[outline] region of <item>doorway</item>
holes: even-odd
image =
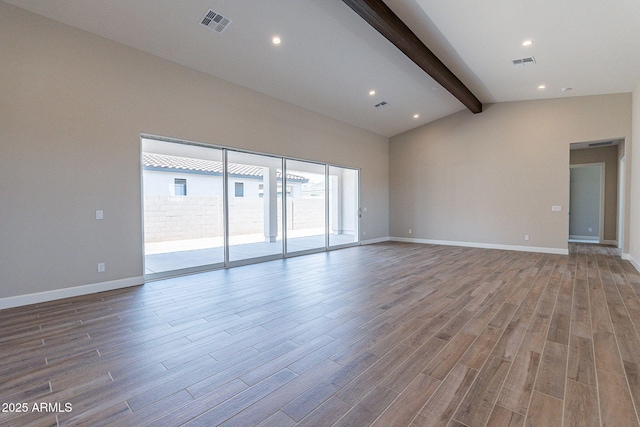
[[[620,214],[624,212],[624,200],[620,200],[620,194],[624,192],[624,177],[620,177],[621,160],[624,156],[624,140],[620,139],[574,143],[570,144],[570,177],[573,173],[573,179],[586,179],[586,175],[591,175],[591,182],[596,187],[591,190],[591,214],[585,219],[583,215],[585,208],[575,204],[576,200],[571,201],[578,190],[569,188],[569,213],[568,217],[569,227],[569,240],[585,241],[614,246],[618,246],[622,240],[620,236],[622,224]],[[588,170],[580,170],[573,167],[583,167],[592,169],[591,174]],[[600,167],[600,172],[596,173],[594,167]],[[595,219],[595,212],[599,212],[599,218]],[[596,208],[596,200],[600,202]]]

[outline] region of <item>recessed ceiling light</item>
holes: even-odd
[[[376,94],[376,91],[374,90],[370,90],[369,93],[370,96],[372,96]]]
[[[533,41],[531,40],[524,40],[526,41],[522,42],[522,46],[529,46],[533,44]]]
[[[414,114],[413,117],[415,119],[419,118],[420,117],[419,114]]]
[[[546,86],[544,85],[539,85],[538,88],[540,90],[542,90],[546,88]]]
[[[281,38],[278,36],[274,36],[271,41],[272,41],[272,44],[277,45],[281,44]]]

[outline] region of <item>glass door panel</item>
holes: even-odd
[[[282,205],[280,192],[282,172],[282,158],[232,151],[227,151],[227,173],[229,262],[235,262],[249,259],[273,256],[282,256],[283,251],[282,232],[280,224],[282,216]]]
[[[287,253],[316,250],[326,248],[326,186],[325,165],[293,160],[286,160],[286,199]]]
[[[344,168],[329,165],[329,247],[359,243],[359,197],[358,193],[359,179],[359,170]]]
[[[222,172],[222,150],[213,148],[142,138],[142,167],[144,222],[145,275],[152,278],[199,269],[224,265],[223,179]]]

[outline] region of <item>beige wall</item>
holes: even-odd
[[[388,139],[372,133],[325,117],[39,16],[0,2],[0,28],[2,76],[0,86],[0,304],[4,298],[102,283],[126,285],[140,280],[143,270],[140,170],[140,132],[246,149],[361,168],[361,205],[368,208],[362,219],[363,240],[388,237]],[[97,262],[106,262],[106,273],[97,273]],[[95,220],[96,209],[104,210],[104,221]]]
[[[630,168],[633,172],[630,173],[631,177],[631,182],[629,194],[630,218],[628,227],[630,236],[629,239],[629,255],[636,268],[640,270],[640,149],[636,148],[640,145],[640,80],[633,93],[633,116],[632,120],[633,132],[633,140],[636,144],[631,151],[627,145],[625,154],[627,164],[631,164]]]
[[[605,241],[613,242],[617,241],[618,182],[618,181],[618,146],[611,146],[598,148],[570,150],[570,164],[573,165],[605,162],[605,184],[604,217],[604,231],[603,236]]]
[[[555,251],[567,249],[568,227],[569,143],[631,137],[631,94],[609,95],[505,103],[486,106],[485,111],[476,115],[463,111],[390,139],[390,233],[392,237],[532,248]],[[551,206],[562,206],[562,212],[552,212]],[[524,240],[525,233],[531,236],[529,241]]]

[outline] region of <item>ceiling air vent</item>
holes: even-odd
[[[521,66],[532,65],[536,63],[535,58],[533,57],[526,57],[528,58],[524,58],[512,60],[514,66]]]
[[[375,105],[376,108],[382,107],[388,104],[387,103],[386,101],[385,101],[383,101]]]
[[[611,145],[614,142],[612,141],[606,141],[608,142],[603,142],[591,143],[587,146],[591,147],[598,147]]]
[[[221,34],[232,21],[228,19],[210,9],[209,9],[202,19],[200,23],[204,26],[220,34]]]

